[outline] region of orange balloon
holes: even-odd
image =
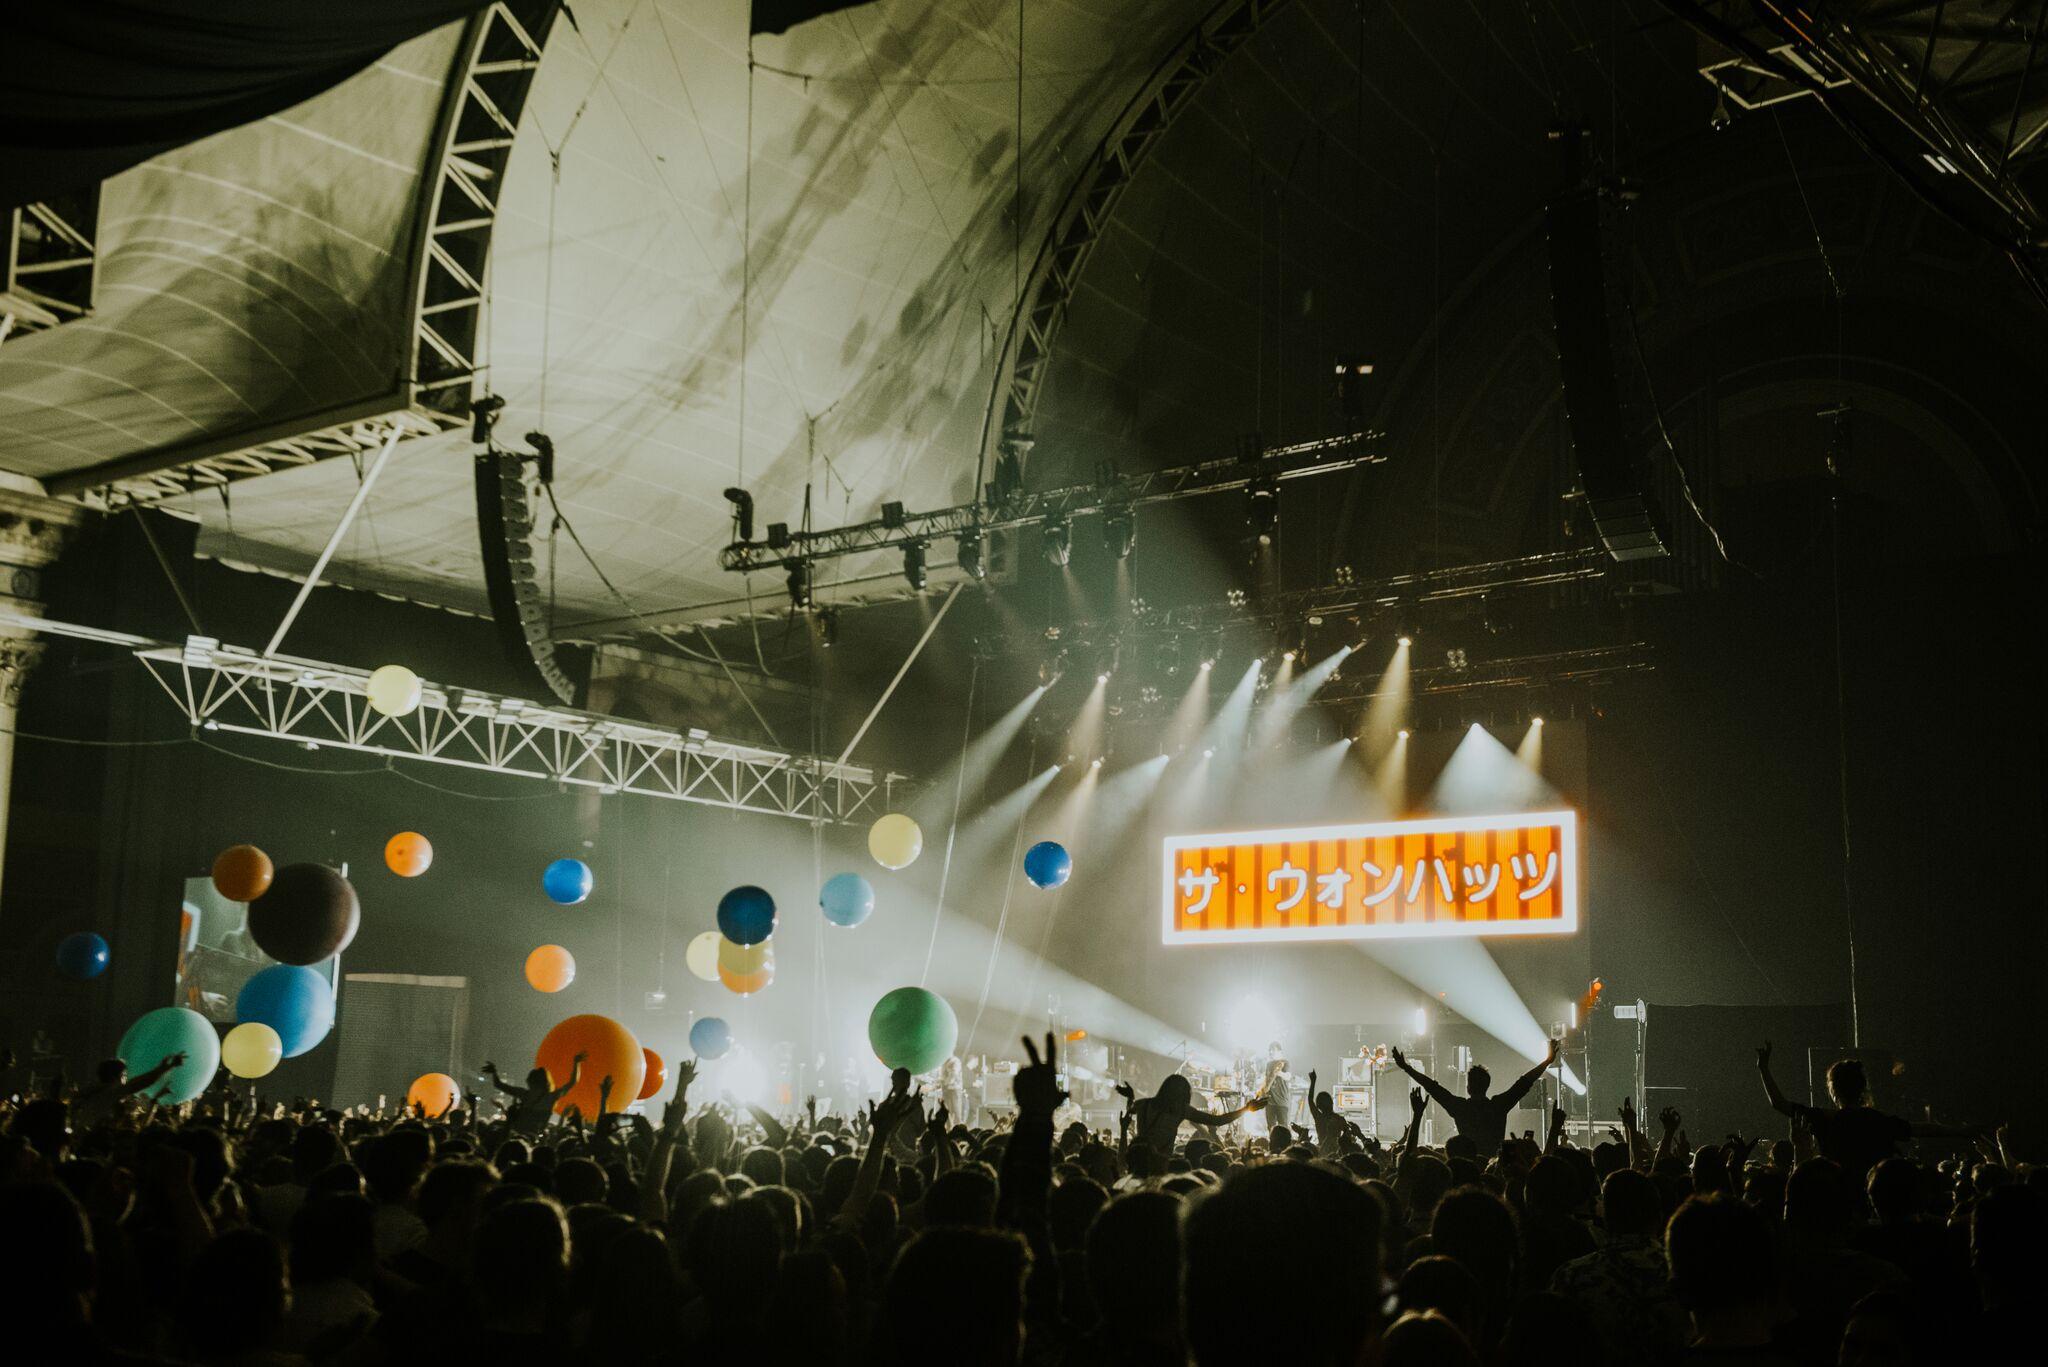
[[[646,1072],[644,1080],[636,1100],[646,1100],[656,1095],[666,1082],[666,1070],[665,1063],[655,1051],[643,1047]]]
[[[775,970],[772,954],[767,957],[758,971],[745,974],[735,973],[721,965],[719,969],[720,980],[727,989],[741,996],[747,996],[761,991],[773,983]]]
[[[575,962],[569,951],[558,945],[548,944],[537,947],[529,954],[525,966],[525,978],[536,990],[546,993],[558,992],[571,984],[575,974]]]
[[[452,1077],[443,1073],[431,1072],[422,1075],[413,1081],[406,1096],[406,1106],[408,1111],[416,1105],[422,1106],[428,1117],[438,1117],[460,1103],[461,1095],[460,1087]]]
[[[600,1087],[606,1075],[613,1079],[609,1110],[620,1111],[637,1098],[644,1080],[646,1061],[644,1051],[633,1032],[621,1023],[601,1015],[589,1014],[568,1017],[550,1030],[537,1051],[536,1066],[547,1070],[552,1088],[565,1085],[573,1072],[575,1055],[586,1055],[578,1083],[555,1104],[558,1113],[575,1106],[586,1119],[600,1115]]]
[[[218,892],[230,901],[253,902],[268,890],[274,877],[274,866],[268,855],[253,845],[239,844],[220,851],[212,865],[211,878]]]
[[[384,855],[387,867],[398,876],[410,878],[423,874],[430,867],[433,857],[433,849],[426,837],[415,832],[406,831],[394,835],[386,844]]]

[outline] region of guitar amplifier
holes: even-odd
[[[1335,1110],[1341,1114],[1360,1115],[1368,1113],[1372,1106],[1372,1087],[1341,1084],[1331,1090],[1332,1099]]]

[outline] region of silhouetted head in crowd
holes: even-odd
[[[1490,1072],[1484,1066],[1475,1064],[1467,1071],[1467,1094],[1474,1099],[1484,1099],[1488,1094],[1491,1082]]]
[[[290,1292],[283,1252],[275,1239],[265,1232],[243,1227],[218,1235],[201,1249],[189,1267],[178,1309],[183,1341],[188,1352],[203,1362],[230,1361],[270,1347],[277,1337],[289,1305]]]
[[[1838,1107],[1853,1107],[1863,1104],[1868,1098],[1868,1085],[1863,1063],[1850,1059],[1841,1059],[1830,1065],[1827,1071],[1827,1086],[1830,1096]]]
[[[607,1199],[609,1188],[608,1176],[602,1166],[590,1158],[573,1158],[558,1164],[553,1175],[553,1192],[564,1205],[571,1206],[587,1203],[601,1203]]]
[[[1104,1185],[1089,1177],[1068,1177],[1054,1187],[1048,1196],[1048,1221],[1054,1248],[1063,1251],[1084,1247],[1092,1224],[1110,1198]]]
[[[1484,1319],[1479,1284],[1473,1274],[1458,1260],[1438,1253],[1416,1259],[1403,1272],[1398,1281],[1397,1299],[1402,1312],[1434,1312],[1448,1318],[1468,1337],[1479,1332]]]
[[[1767,1342],[1778,1288],[1777,1257],[1770,1227],[1760,1213],[1727,1193],[1688,1197],[1667,1224],[1665,1240],[1673,1293],[1693,1317],[1695,1326],[1712,1347]]]
[[[1177,1073],[1166,1078],[1159,1087],[1156,1098],[1170,1106],[1178,1105],[1183,1106],[1190,1104],[1192,1096],[1191,1081],[1184,1075]]]
[[[1263,1310],[1290,1305],[1346,1306],[1346,1314],[1309,1315],[1286,1333],[1291,1361],[1317,1367],[1353,1364],[1379,1329],[1376,1299],[1370,1295],[1380,1276],[1380,1208],[1357,1184],[1311,1164],[1279,1163],[1239,1171],[1216,1190],[1190,1203],[1183,1228],[1184,1260],[1182,1298],[1185,1333],[1196,1362],[1211,1367],[1267,1360],[1273,1345],[1272,1319]]]
[[[1895,1157],[1881,1161],[1870,1170],[1866,1185],[1867,1198],[1871,1209],[1881,1223],[1896,1224],[1909,1221],[1919,1214],[1925,1188],[1920,1167],[1909,1159]]]
[[[1988,1194],[1976,1206],[1971,1225],[1971,1264],[1987,1309],[2030,1306],[2048,1277],[2048,1197],[2032,1187],[2008,1186]]]
[[[1601,1187],[1601,1210],[1604,1226],[1610,1240],[1655,1238],[1663,1218],[1661,1204],[1655,1182],[1645,1174],[1623,1168],[1608,1175]]]
[[[923,1199],[923,1217],[927,1228],[945,1225],[984,1227],[993,1226],[997,1194],[995,1174],[983,1164],[970,1164],[941,1174],[933,1180]]]
[[[1461,1328],[1450,1319],[1434,1311],[1403,1313],[1388,1330],[1381,1359],[1381,1367],[1481,1367],[1481,1360]]]
[[[1011,1367],[1020,1360],[1023,1343],[1023,1288],[1030,1261],[1028,1246],[1014,1232],[949,1227],[929,1230],[911,1239],[895,1262],[885,1285],[875,1356],[878,1362],[895,1367],[952,1367]]]
[[[1938,1362],[1939,1346],[1932,1335],[1928,1314],[1906,1293],[1885,1290],[1863,1298],[1850,1310],[1839,1347],[1836,1367],[1911,1367]]]
[[[1122,1194],[1102,1208],[1086,1236],[1088,1286],[1108,1335],[1119,1341],[1173,1342],[1179,1339],[1180,1225],[1183,1201],[1162,1191],[1138,1191]]]
[[[1502,1309],[1516,1286],[1519,1240],[1515,1216],[1503,1200],[1484,1188],[1468,1186],[1453,1189],[1438,1203],[1430,1227],[1430,1246],[1434,1252],[1453,1258],[1465,1266],[1477,1280],[1489,1315]]]
[[[365,1197],[344,1193],[311,1193],[290,1222],[290,1268],[292,1283],[303,1286],[330,1279],[353,1278],[366,1286],[374,1279],[376,1267],[374,1208]]]
[[[549,1198],[523,1198],[496,1205],[485,1215],[478,1232],[473,1258],[476,1287],[494,1313],[531,1317],[543,1315],[552,1307],[567,1280],[570,1247],[569,1230],[561,1207]]]
[[[39,1324],[68,1327],[85,1325],[90,1319],[96,1269],[91,1231],[81,1207],[62,1186],[40,1182],[16,1182],[0,1186],[0,1229],[20,1255],[0,1281],[0,1322],[12,1326]]]

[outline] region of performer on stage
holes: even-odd
[[[1561,1041],[1552,1039],[1544,1060],[1518,1079],[1502,1093],[1489,1097],[1490,1071],[1476,1064],[1467,1071],[1467,1096],[1456,1096],[1410,1065],[1398,1047],[1391,1052],[1392,1061],[1419,1084],[1452,1118],[1460,1135],[1472,1140],[1482,1157],[1498,1152],[1506,1136],[1508,1115],[1537,1080],[1557,1061]]]
[[[1238,1108],[1219,1113],[1196,1109],[1191,1105],[1192,1089],[1186,1076],[1175,1074],[1165,1079],[1155,1096],[1136,1100],[1134,1089],[1127,1083],[1118,1084],[1118,1093],[1133,1104],[1135,1142],[1146,1144],[1162,1153],[1171,1154],[1182,1122],[1215,1128],[1229,1124],[1245,1114],[1263,1109],[1266,1103],[1263,1098],[1255,1099]]]
[[[939,1078],[939,1092],[954,1124],[971,1125],[976,1118],[970,1114],[962,1062],[958,1054],[949,1056],[941,1066]]]
[[[1278,1043],[1274,1042],[1269,1049],[1258,1091],[1266,1099],[1265,1122],[1269,1134],[1273,1126],[1291,1124],[1290,1087],[1288,1061],[1282,1053]]]

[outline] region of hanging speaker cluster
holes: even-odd
[[[535,695],[550,694],[564,703],[574,702],[577,686],[563,666],[550,634],[547,604],[538,578],[533,548],[533,518],[520,456],[488,449],[476,456],[474,469],[477,518],[486,585],[493,618],[509,664]]]

